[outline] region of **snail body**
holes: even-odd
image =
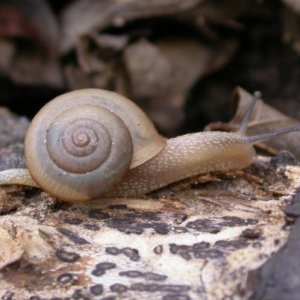
[[[128,171],[123,179],[107,196],[134,196],[143,195],[177,181],[200,174],[218,170],[242,169],[250,165],[254,161],[255,153],[253,146],[248,144],[246,138],[241,135],[235,133],[221,132],[198,132],[200,133],[187,134],[174,138],[168,139],[166,145],[163,150],[150,160],[139,166]]]
[[[255,157],[254,143],[269,138],[300,129],[299,125],[276,132],[252,137],[247,137],[244,132],[250,115],[257,99],[255,96],[246,114],[239,131],[234,133],[222,132],[202,132],[184,135],[167,140],[160,136],[147,116],[131,101],[115,93],[96,89],[85,89],[67,93],[56,98],[44,106],[32,121],[25,137],[25,157],[27,169],[11,169],[0,172],[0,184],[23,184],[42,188],[59,199],[71,202],[80,202],[104,196],[111,197],[139,196],[145,194],[174,182],[199,174],[219,170],[241,169],[250,165]]]

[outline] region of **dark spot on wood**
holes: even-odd
[[[129,214],[124,217],[118,217],[120,218],[115,217],[109,220],[108,219],[107,225],[108,227],[119,230],[120,231],[129,234],[142,234],[144,231],[143,226],[140,225],[142,224],[137,224],[135,218],[135,216],[131,214]]]
[[[80,225],[83,221],[82,219],[78,218],[66,218],[62,221],[65,223],[73,225]]]
[[[80,244],[81,245],[86,244],[90,244],[85,239],[80,237],[70,230],[62,228],[57,228],[57,230],[68,238],[73,242],[76,244]]]
[[[171,253],[173,254],[177,254],[181,256],[183,258],[187,260],[188,260],[192,259],[192,255],[190,254],[194,251],[193,250],[191,246],[184,245],[170,244],[169,247]]]
[[[275,239],[274,241],[274,245],[277,246],[280,244],[280,239]]]
[[[106,247],[105,250],[106,253],[112,255],[117,255],[121,253],[123,251],[116,247]]]
[[[181,256],[183,259],[187,260],[191,260],[193,257],[199,259],[208,259],[206,258],[214,259],[219,258],[223,256],[223,254],[220,250],[214,249],[209,249],[210,245],[209,243],[201,242],[202,243],[197,243],[191,246],[187,245],[184,245],[170,244],[169,247],[171,253],[174,254]]]
[[[72,296],[72,299],[77,300],[88,300],[91,298],[84,296],[84,295],[82,291],[83,290],[78,289],[76,290],[75,290]]]
[[[163,245],[159,245],[155,247],[153,251],[154,251],[154,253],[159,255],[163,253]]]
[[[96,284],[90,287],[90,291],[93,295],[97,296],[102,294],[103,292],[103,286],[100,284]]]
[[[95,268],[98,269],[104,270],[104,271],[116,268],[116,264],[114,263],[107,262],[104,262],[96,264]]]
[[[137,261],[141,259],[140,258],[139,253],[137,249],[127,247],[123,248],[111,247],[107,247],[105,250],[107,254],[116,255],[123,254],[129,258],[133,261]]]
[[[144,232],[143,228],[136,226],[132,226],[126,225],[128,226],[123,226],[117,227],[118,230],[125,233],[130,234],[137,234],[139,235],[143,233]]]
[[[14,293],[9,291],[6,291],[2,297],[0,298],[3,300],[13,300]]]
[[[200,232],[216,233],[220,232],[221,228],[219,225],[213,223],[211,220],[207,219],[197,219],[199,220],[192,221],[188,223],[187,223],[186,227],[189,228],[194,229]]]
[[[97,269],[96,269],[92,271],[92,275],[99,277],[105,274],[105,270]]]
[[[154,229],[154,223],[148,222],[150,223],[141,223],[137,224],[139,225],[139,227],[146,229]]]
[[[160,288],[160,290],[168,292],[182,292],[189,291],[191,289],[190,286],[184,285],[161,285]]]
[[[151,228],[159,234],[165,234],[169,233],[170,229],[168,224],[160,222],[155,222],[160,220],[160,217],[158,213],[149,212],[141,213],[133,212],[135,213],[129,213],[124,216],[120,217],[115,217],[107,221],[107,227],[113,228],[125,233],[130,234],[137,234],[139,235],[143,233],[145,228]]]
[[[116,297],[114,296],[110,296],[106,297],[101,299],[102,300],[116,300]]]
[[[161,219],[160,214],[156,212],[145,212],[140,216],[142,220],[143,219],[144,219],[152,221],[160,221]]]
[[[32,273],[36,272],[36,264],[30,263],[23,260],[18,260],[20,261],[17,261],[8,265],[6,268],[6,270],[11,270],[15,272],[19,272]]]
[[[133,261],[139,261],[140,259],[139,253],[137,249],[127,247],[122,249],[122,253]]]
[[[113,292],[120,293],[126,292],[128,289],[128,287],[122,284],[117,283],[115,284],[114,284],[110,286],[110,290]]]
[[[134,283],[131,285],[131,289],[134,290],[138,291],[155,292],[159,291],[168,292],[172,292],[177,293],[189,291],[191,289],[190,286],[184,285],[168,285],[150,284],[138,283]]]
[[[64,273],[62,274],[57,278],[57,282],[63,285],[69,284],[69,283],[73,282],[76,278],[73,274],[69,273]]]
[[[218,224],[222,226],[232,227],[239,226],[253,225],[257,223],[257,220],[251,219],[243,219],[233,216],[226,216],[221,219],[225,220]]]
[[[145,275],[144,276],[146,280],[157,281],[163,281],[167,279],[167,276],[151,272],[147,272],[143,274]]]
[[[124,276],[128,277],[133,278],[143,277],[145,275],[141,272],[136,270],[132,270],[130,271],[124,271],[119,273],[120,276]]]
[[[260,231],[253,229],[245,229],[243,232],[242,230],[241,237],[248,239],[255,239],[259,238],[261,234]]]
[[[154,223],[153,226],[154,224],[154,229],[156,232],[156,233],[164,235],[169,233],[170,229],[169,231],[169,226],[165,223]]]
[[[92,272],[93,275],[96,276],[100,276],[104,275],[106,271],[112,269],[116,268],[116,264],[108,262],[101,262],[103,263],[99,263],[95,265],[95,269]]]
[[[194,252],[194,254],[195,258],[206,259],[216,259],[220,258],[224,256],[223,252],[219,251],[221,250],[213,249],[209,249],[211,250],[204,251],[200,251]]]
[[[197,251],[209,248],[210,247],[210,243],[206,242],[198,242],[200,243],[196,243],[192,245],[193,251]]]
[[[191,300],[191,299],[188,295],[180,294],[167,294],[169,295],[164,295],[162,298],[162,300]]]
[[[42,299],[38,296],[32,296],[27,300],[40,300]]]
[[[56,251],[56,255],[61,261],[69,263],[73,263],[79,260],[80,259],[80,255],[76,253],[72,252],[65,251],[64,249],[59,249]]]
[[[244,248],[248,246],[248,242],[244,239],[239,239],[237,240],[220,240],[215,243],[215,246],[222,248],[226,248],[228,250],[233,250],[240,249]]]
[[[129,271],[124,271],[119,273],[120,276],[124,276],[132,278],[145,278],[146,280],[157,281],[163,281],[167,279],[167,276],[151,272],[146,272],[144,273],[140,271],[135,270],[131,270]]]
[[[133,211],[129,211],[131,212],[125,214],[121,217],[119,217],[117,221],[123,223],[131,224],[129,223],[131,222],[137,222],[140,218],[141,220],[141,214],[140,214],[134,210]]]
[[[95,219],[102,220],[109,219],[110,217],[111,216],[107,213],[106,213],[99,209],[91,209],[88,214],[89,216],[90,217]]]
[[[174,216],[174,222],[179,225],[180,224],[187,220],[188,216],[187,214],[183,213],[175,213]]]
[[[95,224],[83,224],[83,227],[89,230],[93,231],[97,231],[101,228],[97,225]]]
[[[127,209],[127,205],[123,204],[117,204],[113,205],[109,205],[108,209],[109,208],[110,209],[117,210],[122,209],[120,210],[125,209]]]
[[[155,292],[159,291],[159,285],[157,284],[150,284],[138,283],[134,283],[131,285],[131,289],[137,291]]]
[[[168,234],[170,231],[170,226],[166,223],[162,222],[158,222],[161,218],[159,213],[153,212],[149,212],[139,213],[135,211],[122,216],[112,218],[107,221],[107,226],[128,234],[137,234],[139,235],[143,234],[145,229],[153,229],[156,233],[161,234]]]

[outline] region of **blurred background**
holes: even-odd
[[[300,2],[291,0],[245,0],[241,1],[231,0],[118,0],[70,0],[66,1],[36,0],[1,0],[0,5],[0,105],[7,107],[17,114],[31,118],[41,106],[57,95],[70,90],[89,87],[108,89],[121,93],[134,101],[146,111],[162,134],[169,136],[200,130],[208,123],[219,120],[227,121],[234,115],[230,97],[235,87],[240,86],[251,92],[258,89],[262,92],[264,100],[289,116],[300,119],[300,95],[299,91],[300,75]]]

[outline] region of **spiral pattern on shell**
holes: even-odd
[[[133,147],[130,133],[121,118],[106,108],[84,101],[78,106],[78,102],[67,101],[59,106],[51,102],[33,119],[25,138],[25,153],[27,166],[32,177],[42,188],[60,199],[70,201],[82,201],[101,196],[111,189],[115,184],[119,182],[127,171],[131,162]]]

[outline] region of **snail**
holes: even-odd
[[[71,202],[81,202],[100,197],[132,197],[143,195],[177,181],[200,174],[218,170],[242,169],[250,165],[255,160],[255,152],[253,145],[258,142],[300,129],[300,125],[256,136],[246,136],[245,133],[250,115],[257,101],[260,97],[259,93],[255,93],[238,132],[201,132],[188,134],[169,139],[161,137],[152,123],[141,109],[131,101],[113,92],[96,89],[84,89],[66,93],[59,96],[45,105],[33,119],[27,131],[24,144],[26,165],[28,169],[8,169],[0,172],[0,185],[7,184],[17,184],[33,186],[43,189],[58,199]]]

